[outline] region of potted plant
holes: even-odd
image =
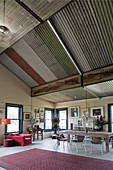
[[[105,116],[100,116],[100,119],[98,115],[96,119],[95,117],[93,121],[94,123],[94,129],[97,130],[102,131],[103,130],[103,126],[106,124],[107,124],[109,123],[105,120]]]
[[[54,127],[54,134],[56,134],[59,122],[60,122],[59,118],[56,117],[52,119],[52,123]]]

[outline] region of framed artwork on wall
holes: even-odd
[[[71,107],[71,111],[70,109],[71,114],[71,118],[79,118],[79,106],[75,107]]]
[[[44,108],[40,108],[39,111],[39,113],[44,113]]]
[[[38,113],[35,114],[35,119],[39,119],[40,118],[40,114]]]
[[[82,119],[78,119],[77,122],[77,127],[83,127],[83,120]]]
[[[93,117],[98,116],[102,116],[100,115],[104,116],[103,109],[104,111],[103,107],[104,108],[103,106],[99,107],[95,107],[91,108],[91,116]]]
[[[23,120],[29,121],[30,119],[31,121],[31,112],[24,112],[23,115]]]
[[[40,123],[40,118],[38,118],[36,119],[35,120],[36,123]]]

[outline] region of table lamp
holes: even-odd
[[[4,125],[11,124],[11,120],[9,119],[3,118],[2,117],[1,124],[6,124]]]
[[[8,125],[6,124],[11,124],[11,120],[6,118],[2,118],[1,123],[1,124]],[[5,137],[6,139],[6,135],[5,133]]]

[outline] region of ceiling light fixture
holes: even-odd
[[[10,32],[10,30],[4,25],[5,21],[5,0],[3,2],[3,25],[0,25],[0,33],[5,34],[9,34]]]

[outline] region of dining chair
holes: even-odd
[[[78,151],[79,146],[81,146],[82,149],[82,145],[85,149],[84,142],[84,140],[85,136],[76,135],[75,138],[71,139],[71,147],[74,142],[75,144],[76,149],[77,153]],[[80,145],[79,145],[79,144],[80,144]]]
[[[63,143],[63,149],[65,149],[65,142],[67,142],[67,145],[68,147],[68,143],[67,140],[68,142],[68,138],[62,134],[60,136],[59,134],[56,138],[57,140],[54,146],[54,149],[56,145],[58,147],[59,146],[62,141]]]
[[[93,148],[95,145],[95,150],[96,150],[98,146],[100,150],[101,148],[101,154],[103,154],[104,150],[104,143],[105,143],[102,137],[92,137],[91,144],[91,155],[93,152]]]

